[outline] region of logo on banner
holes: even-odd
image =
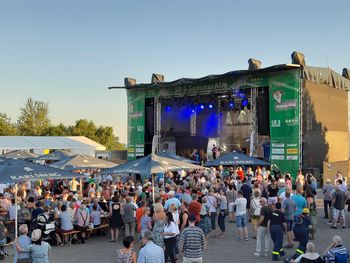
[[[297,107],[297,100],[293,100],[283,101],[283,98],[284,92],[280,90],[277,90],[277,91],[273,93],[273,97],[276,102],[277,102],[275,105],[275,111],[285,110],[292,109]]]

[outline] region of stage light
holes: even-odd
[[[213,108],[213,104],[211,103],[209,103],[208,108],[211,109]]]
[[[233,109],[235,105],[234,102],[235,101],[230,101],[229,104],[229,108],[232,109]]]
[[[248,98],[247,100],[246,98],[242,100],[241,104],[244,108],[245,107],[248,105]]]
[[[202,103],[199,107],[202,111],[205,107]]]
[[[172,107],[170,106],[166,106],[165,109],[166,112],[170,112],[172,109]]]

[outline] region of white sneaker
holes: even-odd
[[[270,253],[266,253],[265,251],[265,257],[269,257],[270,255]]]
[[[255,257],[260,257],[260,253],[256,252],[253,254]]]

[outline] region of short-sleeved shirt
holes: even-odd
[[[296,209],[294,213],[295,218],[301,214],[302,214],[302,210],[307,207],[306,199],[302,196],[298,194],[294,195],[291,198],[294,202]]]
[[[272,212],[270,218],[270,223],[271,227],[273,225],[278,225],[282,226],[285,222],[285,218],[284,213],[278,210],[276,210]]]
[[[346,195],[343,191],[339,190],[340,191],[335,191],[333,194],[333,200],[335,200],[334,204],[334,208],[338,210],[340,210],[344,209],[345,205]]]
[[[260,212],[260,216],[264,216],[264,220],[263,221],[260,225],[260,226],[265,227],[267,227],[268,221],[271,218],[272,210],[269,206],[262,206]]]
[[[294,211],[295,207],[294,202],[291,198],[287,198],[283,201],[282,206],[282,207],[284,210],[285,219],[288,220],[293,220],[294,218]]]
[[[71,230],[73,229],[73,225],[71,219],[71,214],[69,212],[65,211],[63,212],[59,215],[59,216],[61,220],[61,229],[64,230]]]
[[[97,226],[101,224],[101,212],[97,210],[93,211],[90,214],[90,216],[92,220],[91,220],[95,227],[96,226]]]
[[[35,244],[31,245],[24,250],[31,252],[32,263],[49,263],[48,253],[51,248],[49,244],[46,242],[42,241],[40,246]]]
[[[148,230],[149,230],[149,226],[148,228],[149,222],[151,222],[151,218],[148,216],[143,216],[141,219],[141,233],[143,233]]]
[[[235,199],[236,211],[236,215],[238,216],[245,215],[246,213],[246,211],[247,199],[243,197],[242,197]]]
[[[165,225],[164,230],[164,232],[175,233],[175,236],[179,234],[179,229],[177,225],[178,224],[173,223],[175,222],[170,222],[170,224]],[[164,236],[164,239],[175,237],[173,236]]]

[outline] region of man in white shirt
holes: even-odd
[[[211,195],[215,194],[213,189],[210,189],[209,194],[207,197],[207,202],[206,204],[209,209],[211,222],[211,229],[214,230],[216,229],[216,225],[217,207],[217,201],[215,197]]]
[[[235,200],[236,212],[236,225],[239,231],[239,238],[237,238],[241,241],[245,240],[249,240],[248,236],[247,223],[247,216],[246,211],[247,199],[243,197],[243,193],[240,189],[237,193],[237,199]]]

